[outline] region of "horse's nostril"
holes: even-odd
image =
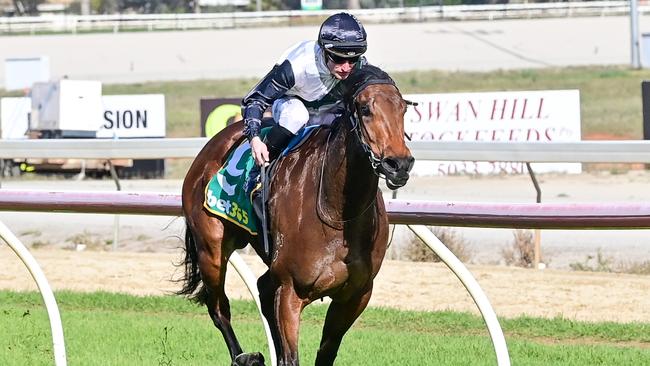
[[[384,158],[382,161],[382,166],[383,164],[385,170],[389,172],[396,172],[399,168],[399,163],[396,159],[390,158]]]
[[[403,158],[397,158],[387,157],[383,159],[381,163],[383,168],[387,172],[392,173],[396,173],[402,171],[408,173],[412,169],[415,159],[411,156]]]

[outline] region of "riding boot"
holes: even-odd
[[[287,129],[277,124],[271,127],[271,128],[262,141],[266,144],[269,154],[269,162],[275,161],[287,146],[290,141],[295,135]],[[249,195],[257,185],[261,169],[259,165],[255,164],[250,171],[246,187],[246,191]]]
[[[295,135],[287,129],[277,124],[272,127],[263,140],[267,147],[269,154],[269,159],[271,162],[277,159]],[[262,216],[262,199],[261,190],[258,189],[253,192],[252,200],[253,208],[257,217],[261,220]],[[257,185],[261,169],[256,163],[250,172],[247,190],[250,194]]]

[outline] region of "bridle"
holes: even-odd
[[[377,156],[367,142],[364,136],[364,129],[363,125],[359,116],[360,112],[353,99],[352,103],[354,107],[347,109],[353,112],[347,118],[351,124],[351,132],[356,136],[357,140],[364,152],[368,158],[373,171],[380,179],[385,178],[384,174],[380,172],[379,168],[381,164],[382,158]]]
[[[367,157],[368,157],[372,170],[379,179],[386,177],[380,170],[382,158],[377,156],[365,139],[363,131],[363,124],[361,123],[360,112],[355,102],[358,95],[367,86],[371,84],[380,84],[395,85],[389,82],[375,82],[366,84],[362,87],[350,98],[346,108],[346,112],[341,123],[349,122],[351,125],[350,133],[351,131]],[[322,206],[322,193],[324,182],[325,161],[327,160],[329,148],[330,139],[333,133],[333,129],[330,129],[325,146],[325,152],[322,160],[317,199],[317,213],[321,220],[329,226],[335,228],[340,229],[342,224],[353,221],[364,215],[376,202],[376,197],[371,197],[366,207],[357,215],[351,218],[338,220],[334,219],[326,212]],[[413,103],[406,101],[408,105]]]
[[[355,101],[357,95],[364,89],[361,89],[351,98],[350,105],[346,108],[349,113],[348,119],[352,125],[351,131],[355,134],[359,143],[367,156],[375,174],[381,179],[386,177],[384,173],[379,169],[383,160],[383,156],[379,157],[376,155],[366,140],[363,132],[364,128],[361,122],[360,111]],[[407,106],[417,106],[417,103],[402,98],[400,91],[394,83],[384,82],[383,84],[392,85],[396,88],[398,93]],[[410,137],[405,133],[404,134],[405,138],[410,141]],[[381,84],[380,82],[375,82],[371,84]],[[363,87],[370,85],[370,83]]]

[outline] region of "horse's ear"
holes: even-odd
[[[419,103],[408,100],[404,99],[405,103],[409,106],[417,106],[418,104]]]

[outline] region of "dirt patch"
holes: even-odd
[[[538,271],[499,266],[481,266],[473,265],[469,267],[490,300],[497,314],[503,317],[514,317],[526,314],[531,316],[554,317],[590,321],[650,322],[650,280],[647,276],[601,273],[573,272],[550,270]],[[172,264],[180,260],[180,252],[152,253],[81,251],[54,249],[37,249],[32,251],[55,291],[65,289],[87,292],[100,290],[141,295],[160,295],[173,293],[180,285],[170,280],[180,275],[180,270]],[[473,302],[456,277],[443,264],[386,261],[377,279],[371,305],[414,310],[448,310],[478,312]],[[36,286],[23,264],[7,245],[1,245],[0,250],[0,288],[23,291],[36,290]],[[227,279],[227,290],[231,298],[250,298],[242,281],[231,271]],[[255,256],[243,256],[257,275],[264,271],[264,266]]]

